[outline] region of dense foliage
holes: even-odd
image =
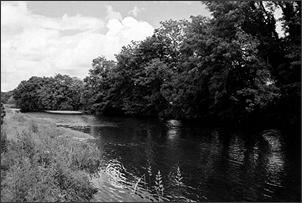
[[[129,45],[122,48],[121,52],[116,56],[117,62],[106,60],[103,56],[93,60],[93,68],[89,71],[89,76],[84,79],[85,84],[82,102],[87,111],[106,114],[120,114],[142,116],[159,116],[191,119],[210,118],[221,120],[244,120],[250,117],[258,117],[264,113],[268,115],[281,109],[283,113],[290,112],[299,116],[300,112],[300,89],[301,13],[301,2],[268,2],[238,1],[214,2],[203,2],[212,13],[212,18],[197,16],[187,20],[162,22],[160,27],[156,29],[153,35],[141,42],[133,42]],[[281,9],[283,14],[282,20],[285,37],[280,37],[276,30],[276,20],[272,12],[277,9]]]
[[[255,118],[278,119],[285,119],[293,123],[299,123],[300,116],[301,62],[301,2],[297,1],[276,2],[248,1],[201,2],[212,12],[212,17],[193,16],[188,20],[169,20],[161,23],[160,27],[154,31],[153,35],[140,42],[133,42],[123,48],[114,61],[101,57],[94,59],[89,74],[83,81],[58,74],[55,78],[33,77],[26,81],[21,82],[14,94],[17,104],[24,111],[32,111],[44,109],[55,109],[76,110],[81,108],[87,112],[94,113],[139,116],[169,117],[181,119],[203,119],[219,121],[241,121]],[[276,29],[277,20],[281,20],[284,36],[279,35]],[[276,19],[274,13],[278,9],[282,14],[281,19]]]
[[[21,108],[21,111],[27,111],[52,110],[78,110],[80,107],[80,96],[81,90],[83,86],[83,82],[79,79],[70,77],[66,75],[61,75],[59,74],[54,77],[37,77],[35,76],[26,81],[22,81],[19,85],[14,91],[14,98],[16,101],[17,106]]]

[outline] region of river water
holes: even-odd
[[[208,127],[202,124],[190,124],[175,120],[161,121],[154,119],[142,119],[111,117],[97,117],[85,115],[59,115],[43,113],[29,113],[33,116],[37,117],[54,119],[58,126],[66,127],[92,134],[96,138],[94,141],[102,152],[102,165],[98,176],[91,180],[100,190],[94,197],[95,201],[186,201],[301,201],[301,159],[300,142],[294,141],[289,141],[288,137],[300,136],[284,132],[277,128],[236,130],[217,127]]]

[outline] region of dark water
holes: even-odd
[[[40,113],[41,114],[31,114],[40,117],[50,117],[56,120],[59,125],[89,133],[96,137],[95,141],[103,153],[103,165],[100,179],[94,180],[99,184],[100,191],[94,199],[98,201],[156,201],[160,198],[162,200],[201,201],[301,201],[301,159],[300,142],[289,142],[286,137],[296,136],[275,128],[261,129],[257,130],[253,129],[240,130],[208,127],[201,124],[185,124],[176,120],[161,122],[157,120],[146,120],[127,118],[110,118],[104,117],[98,118],[91,116],[80,115],[72,116],[53,115]],[[160,170],[160,178],[157,174],[157,183],[161,180],[161,184],[156,184],[156,175]],[[162,185],[163,191],[158,190]]]

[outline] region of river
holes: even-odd
[[[208,127],[202,124],[190,124],[175,120],[161,121],[154,119],[143,119],[112,117],[98,117],[87,115],[59,115],[43,113],[27,113],[32,116],[44,118],[50,118],[55,120],[58,126],[66,127],[85,132],[93,135],[98,146],[102,153],[102,166],[98,177],[92,180],[98,186],[99,190],[95,197],[94,201],[156,201],[160,200],[197,201],[301,201],[301,159],[300,142],[288,142],[288,137],[294,136],[277,128],[257,129],[252,128],[243,130],[214,127]]]

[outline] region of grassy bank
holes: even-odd
[[[97,191],[92,185],[89,180],[89,176],[97,171],[100,161],[100,152],[94,144],[87,142],[88,139],[93,138],[89,135],[68,129],[56,127],[55,123],[50,120],[42,119],[38,119],[19,113],[15,113],[6,108],[6,114],[3,125],[1,127],[1,201],[89,201]]]

